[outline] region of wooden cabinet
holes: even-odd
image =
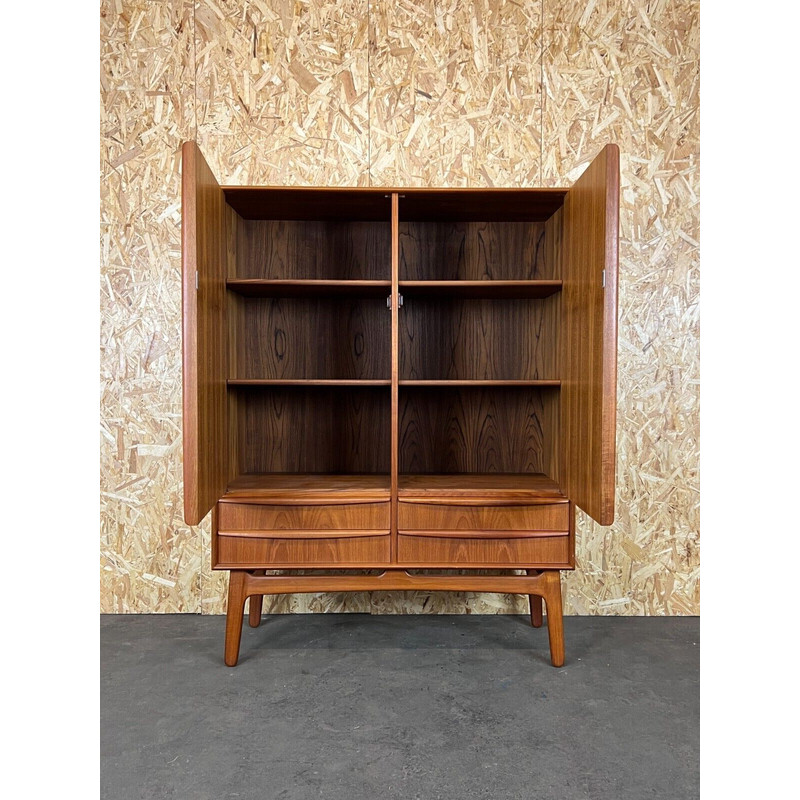
[[[572,187],[552,189],[420,189],[245,187],[219,186],[194,142],[183,147],[183,327],[185,519],[195,525],[212,510],[212,567],[231,570],[225,657],[229,666],[237,662],[245,599],[250,596],[250,623],[257,626],[264,593],[411,589],[518,592],[530,595],[532,623],[539,627],[545,600],[553,664],[564,663],[559,570],[574,568],[574,515],[576,505],[605,526],[614,515],[618,200],[618,149],[607,145]],[[446,569],[492,569],[499,574],[445,574]],[[346,574],[357,567],[372,574]]]

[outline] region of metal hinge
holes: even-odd
[[[398,308],[404,307],[403,306],[403,296],[400,294],[398,294]],[[391,300],[391,295],[387,297],[387,308],[391,309],[392,305]]]
[[[602,288],[605,288],[606,284],[606,269],[602,270]]]
[[[196,290],[199,290],[199,271],[196,271]]]

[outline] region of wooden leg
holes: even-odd
[[[243,621],[245,594],[245,586],[246,572],[242,570],[232,570],[230,574],[227,613],[224,663],[229,667],[237,666]]]
[[[545,590],[544,597],[547,609],[548,631],[551,655],[551,662],[554,667],[561,667],[564,662],[565,654],[560,573],[558,570],[548,570],[544,572],[545,582]]]
[[[538,628],[542,626],[543,622],[543,615],[542,596],[530,594],[529,598],[531,621],[533,627]],[[526,570],[527,574],[534,576],[540,573],[536,570]]]
[[[263,595],[251,595],[249,599],[249,625],[254,628],[260,625],[262,610]],[[254,570],[252,574],[256,576],[262,576],[265,574],[265,570]]]

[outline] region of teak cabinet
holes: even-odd
[[[617,146],[607,145],[572,187],[552,189],[418,189],[219,186],[194,141],[183,146],[183,335],[185,520],[194,525],[212,510],[212,567],[230,570],[225,663],[237,663],[245,598],[250,597],[249,624],[258,625],[264,593],[423,589],[528,593],[533,626],[542,625],[542,599],[546,602],[552,663],[560,667],[564,658],[560,570],[574,568],[576,505],[605,526],[614,515],[619,159]]]

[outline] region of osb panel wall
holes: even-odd
[[[181,521],[180,440],[179,142],[195,136],[220,182],[337,185],[532,186],[570,184],[606,142],[615,141],[622,150],[622,174],[617,521],[605,529],[578,515],[578,570],[565,579],[567,613],[596,614],[671,614],[698,613],[698,446],[698,4],[687,0],[590,0],[582,5],[560,0],[395,0],[199,0],[193,3],[115,0],[103,3],[103,354],[102,415],[103,611],[224,611],[225,577],[209,570],[208,525],[189,530]],[[322,610],[501,613],[526,609],[523,598],[502,595],[380,593],[283,597],[268,607],[276,611]]]
[[[684,0],[590,0],[586,3],[546,2],[544,74],[546,97],[543,131],[543,184],[556,185],[575,179],[605,141],[617,142],[621,152],[617,519],[611,528],[602,528],[578,513],[577,570],[566,579],[567,609],[575,613],[645,614],[699,614],[699,257],[699,49],[698,4]]]
[[[204,555],[199,534],[184,524],[182,516],[180,310],[180,143],[195,131],[192,6],[179,1],[165,2],[106,0],[101,5],[102,60],[101,69],[101,475],[101,609],[107,612],[195,612],[200,610],[200,567]]]

